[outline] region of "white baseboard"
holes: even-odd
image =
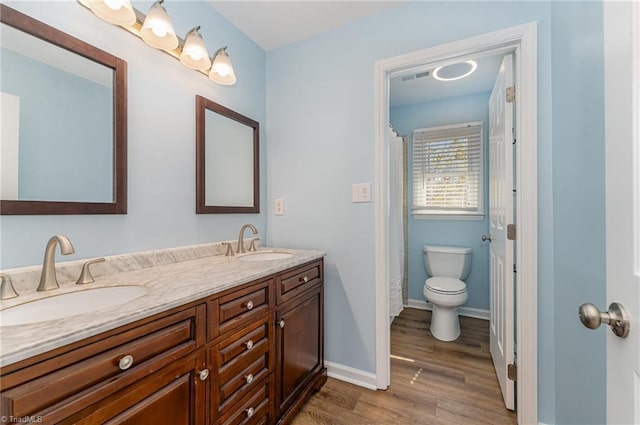
[[[324,363],[327,370],[327,376],[356,385],[372,390],[377,390],[376,379],[376,375],[372,373],[363,371],[339,364],[331,362],[325,360]]]
[[[458,307],[458,314],[461,316],[470,317],[485,320],[490,320],[490,314],[489,310],[485,310],[467,307]],[[432,310],[432,304],[427,302],[424,300],[409,299],[406,307],[424,310]]]

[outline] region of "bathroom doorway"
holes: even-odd
[[[513,102],[506,102],[505,88],[513,86],[513,50],[464,56],[445,68],[427,66],[390,79],[390,124],[407,140],[412,153],[404,172],[409,178],[411,189],[411,210],[401,218],[408,224],[406,257],[408,261],[409,296],[404,305],[411,308],[431,311],[431,324],[436,320],[436,314],[443,314],[442,308],[425,301],[424,285],[427,278],[423,246],[455,247],[470,251],[470,268],[467,277],[462,277],[464,290],[462,294],[442,295],[449,304],[459,298],[458,314],[462,316],[492,321],[488,337],[491,354],[506,407],[514,411],[514,385],[507,375],[508,365],[513,363],[514,354],[513,325],[513,241],[506,241],[505,223],[514,224],[513,208],[512,155]],[[395,149],[398,145],[397,138],[390,135],[389,237],[390,273],[390,315],[398,314],[397,297],[393,296],[396,279],[391,278],[399,267],[396,244],[405,237],[394,214],[403,209],[402,188],[398,183]],[[427,332],[446,341],[457,338],[459,320],[454,318],[455,325],[442,326],[443,317],[439,315],[440,326]],[[444,79],[437,69],[448,70],[448,78]],[[417,338],[416,345],[426,342]]]
[[[377,112],[376,188],[378,200],[389,199],[387,168],[383,165],[387,163],[383,125],[389,121],[403,134],[402,126],[392,120],[393,79],[405,77],[405,81],[428,77],[428,73],[439,66],[449,63],[504,55],[511,52],[515,52],[516,84],[518,95],[515,116],[518,126],[515,136],[523,142],[514,159],[517,170],[516,179],[523,184],[514,198],[518,228],[515,260],[519,270],[527,272],[520,280],[516,291],[518,348],[518,419],[520,423],[537,421],[537,337],[536,332],[537,314],[536,310],[537,228],[535,213],[537,204],[536,173],[536,149],[536,67],[535,24],[528,24],[381,61],[376,64],[376,102]],[[388,256],[386,248],[390,230],[385,224],[386,214],[381,201],[376,204],[376,260],[377,327],[376,374],[378,388],[385,388],[390,384],[389,363],[388,289],[383,278],[387,275]],[[409,269],[422,267],[420,253],[409,242]],[[416,288],[409,292],[409,298],[423,302]],[[475,232],[475,237],[480,237],[483,232]]]

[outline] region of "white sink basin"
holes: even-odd
[[[286,259],[290,258],[294,255],[288,252],[274,251],[258,251],[245,254],[239,255],[237,260],[248,262],[253,262],[270,261]]]
[[[126,303],[147,293],[149,288],[141,286],[113,286],[83,290],[75,292],[45,298],[19,305],[0,311],[0,326],[22,325],[43,322],[82,314]]]

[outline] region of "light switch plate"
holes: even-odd
[[[284,203],[282,198],[279,198],[275,199],[275,215],[284,215]]]
[[[359,183],[352,185],[352,202],[357,203],[367,202],[371,202],[371,183]]]

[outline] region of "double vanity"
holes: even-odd
[[[92,267],[96,282],[80,285],[74,283],[82,265],[80,261],[58,264],[57,271],[62,284],[59,289],[42,292],[23,290],[39,271],[37,267],[11,273],[21,296],[1,302],[2,353],[0,359],[1,417],[28,418],[44,423],[119,424],[262,424],[289,423],[302,405],[326,380],[323,355],[323,252],[313,251],[263,249],[232,256],[224,256],[224,244],[216,243],[111,257]]]
[[[0,280],[0,423],[170,425],[257,424],[288,424],[307,398],[326,381],[323,353],[323,252],[313,251],[256,249],[257,237],[243,245],[244,229],[258,230],[248,224],[242,227],[238,241],[208,244],[54,264],[56,246],[64,254],[73,254],[73,246],[64,236],[53,237],[47,245],[43,266],[2,271]],[[12,120],[2,120],[10,137],[3,137],[3,169],[14,170],[0,192],[0,215],[122,215],[128,212],[127,157],[128,128],[142,124],[128,121],[127,61],[0,3],[3,108],[12,113]],[[196,94],[195,210],[197,214],[260,213],[259,122]],[[65,99],[65,108],[45,103],[51,99]],[[22,56],[23,45],[42,47]],[[131,66],[141,73],[141,62],[134,59]],[[170,119],[191,119],[185,111]],[[68,63],[80,63],[77,69],[67,72]],[[97,229],[96,245],[106,235]],[[208,221],[226,229],[224,220]],[[178,223],[175,216],[166,216],[167,223]],[[98,2],[78,1],[85,7]],[[154,211],[164,210],[160,201]],[[123,222],[116,217],[110,224]],[[150,237],[142,232],[135,237]]]

